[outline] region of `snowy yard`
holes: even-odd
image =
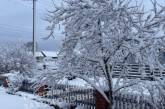
[[[5,92],[5,89],[4,89],[0,87],[0,108],[3,109],[53,109],[53,108],[45,104],[39,103],[32,100],[30,100],[30,98],[21,97],[14,95],[10,95]]]

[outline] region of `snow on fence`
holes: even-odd
[[[113,99],[115,100],[113,100],[114,106],[113,104],[113,109],[156,109],[151,105],[145,100],[143,99],[145,98],[140,97],[139,99],[139,97],[135,95],[123,94],[118,94],[116,95],[115,95]],[[160,109],[164,109],[165,108],[164,106]]]
[[[56,86],[55,84],[53,88],[52,86],[50,90],[48,94],[47,92],[47,96],[46,94],[45,97],[51,99],[55,101],[64,101],[64,102],[72,104],[82,106],[86,108],[84,109],[95,109],[95,97],[94,99],[95,90],[86,88],[84,88],[76,86],[68,85],[64,85],[56,84]]]
[[[26,82],[28,81],[24,81],[21,88],[20,87],[20,91],[22,91],[30,93],[37,93],[35,94],[40,95],[40,93],[42,93],[41,95],[45,98],[52,100],[51,101],[51,105],[53,100],[54,101],[54,105],[56,105],[56,102],[59,101],[68,103],[81,106],[85,107],[87,109],[94,109],[95,107],[95,99],[93,93],[94,95],[94,90],[92,89],[84,88],[76,86],[68,85],[59,84],[55,84],[53,87],[49,87],[49,89],[44,89],[44,88],[42,85],[41,88],[40,87],[38,91],[37,91],[31,87],[34,84],[30,83]],[[42,87],[42,90],[39,90],[41,89]],[[46,93],[44,92],[47,91]]]
[[[50,104],[54,103],[55,106],[56,104],[56,102],[59,101],[81,106],[85,108],[86,109],[100,109],[100,107],[96,107],[99,106],[100,106],[100,104],[106,104],[105,101],[107,100],[103,100],[102,97],[100,97],[98,93],[95,89],[83,87],[73,86],[71,85],[55,84],[54,87],[50,87],[49,91],[46,93],[45,94],[43,97],[50,100],[51,102]],[[151,104],[147,102],[146,98],[138,97],[138,95],[129,94],[125,94],[117,93],[113,98],[113,109],[155,109]],[[30,88],[32,84],[26,83],[24,83],[23,91],[28,92],[32,92],[32,89]],[[165,109],[165,102],[164,104],[160,104],[161,109]],[[105,109],[107,108],[103,108],[101,107],[101,109]],[[99,104],[97,104],[98,102]],[[52,102],[53,101],[55,102]]]
[[[59,86],[49,92],[51,92],[52,93],[48,95],[50,96],[46,96],[47,98],[57,100],[65,101],[65,102],[77,105],[83,106],[84,108],[85,109],[107,109],[107,107],[103,106],[100,107],[100,104],[102,104],[106,105],[106,100],[103,100],[102,97],[98,96],[98,92],[94,89],[88,89],[81,87],[81,88],[79,87],[67,85],[61,85],[61,88],[59,84],[57,85]],[[113,100],[114,106],[113,104],[113,109],[156,109],[149,103],[148,103],[146,99],[138,96],[139,95],[127,94],[123,94],[117,93],[119,94],[115,94],[114,98],[113,96]],[[164,104],[160,104],[162,105],[160,109],[165,109],[165,102]],[[63,89],[65,90],[62,90]]]

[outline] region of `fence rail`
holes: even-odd
[[[132,79],[138,78],[148,80],[154,80],[154,77],[164,78],[165,76],[165,70],[162,70],[162,71],[158,68],[156,68],[152,70],[151,69],[150,67],[146,65],[144,66],[142,66],[138,64],[129,64],[125,66],[124,66],[121,64],[117,64],[113,66],[113,75],[111,76],[116,77],[124,77]]]

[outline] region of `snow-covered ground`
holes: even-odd
[[[14,95],[10,95],[5,92],[5,89],[4,89],[0,87],[0,109],[53,109],[53,108],[45,104],[39,103],[34,101],[29,98],[25,97],[21,97]]]

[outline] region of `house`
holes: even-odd
[[[41,51],[42,54],[46,60],[51,60],[49,61],[53,60],[57,60],[58,56],[58,53],[57,52],[49,51]]]
[[[41,52],[36,52],[36,54],[37,66],[38,70],[48,69],[55,70],[57,69],[57,65],[58,53],[57,52],[49,51],[39,51]]]
[[[42,62],[44,58],[44,56],[41,52],[37,51],[36,54],[36,58],[37,62]]]
[[[58,53],[57,52],[51,51],[40,51],[36,52],[36,58],[38,62],[49,61],[53,61],[57,60],[58,56],[57,57]]]

